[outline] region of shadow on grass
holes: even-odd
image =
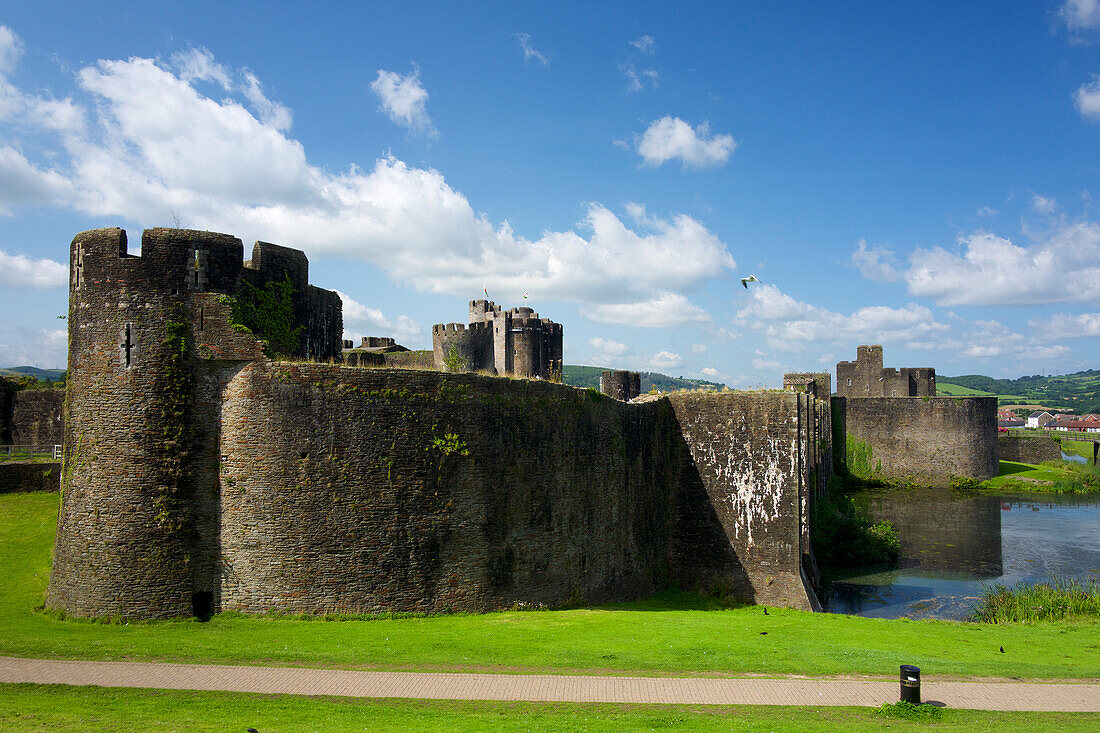
[[[998,476],[1002,476],[1025,472],[1029,470],[1032,470],[1036,467],[1026,464],[1008,461],[1000,461],[999,472]]]

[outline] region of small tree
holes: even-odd
[[[466,359],[462,355],[456,344],[451,344],[443,359],[443,364],[445,371],[454,373],[465,372],[468,368],[468,364]]]

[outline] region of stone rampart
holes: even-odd
[[[59,490],[61,464],[52,462],[47,463],[39,462],[5,462],[0,464],[0,493],[33,492],[55,492]]]
[[[10,443],[16,445],[61,445],[63,438],[63,419],[62,415],[65,392],[60,389],[22,390],[13,394],[11,400],[10,431]]]
[[[800,568],[809,553],[807,498],[819,472],[820,402],[805,394],[778,392],[679,395],[631,405],[559,384],[462,374],[267,360],[255,336],[231,325],[232,291],[252,269],[301,287],[305,257],[284,248],[257,245],[251,264],[242,266],[240,241],[225,235],[179,230],[146,230],[140,258],[127,255],[125,232],[114,229],[80,233],[71,244],[70,351],[62,504],[46,606],[77,616],[163,618],[234,609],[250,612],[480,611],[525,603],[553,605],[632,599],[669,583],[724,587],[739,598],[802,608],[815,607]],[[438,327],[432,335],[487,334],[494,348],[492,323]],[[342,316],[321,310],[320,321],[339,325]]]
[[[809,553],[808,488],[806,482],[813,453],[805,443],[813,402],[808,396],[786,392],[676,393],[669,398],[682,434],[686,452],[679,489],[674,498],[674,528],[670,553],[671,563],[682,585],[726,588],[733,596],[764,603],[812,610],[818,603],[803,573],[803,555]]]
[[[846,470],[859,478],[906,481],[930,485],[947,485],[955,476],[984,480],[998,475],[996,416],[996,397],[836,397],[834,401],[834,427],[838,434],[836,454]],[[839,444],[839,436],[845,436],[845,444]]]
[[[1021,437],[1002,435],[998,435],[999,460],[1025,463],[1030,464],[1039,464],[1045,461],[1054,461],[1061,460],[1062,456],[1061,445],[1051,437]]]

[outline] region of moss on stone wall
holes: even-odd
[[[239,296],[231,301],[231,323],[236,328],[246,328],[265,343],[265,354],[271,357],[283,357],[295,355],[301,351],[301,336],[305,325],[295,325],[294,298],[296,290],[288,275],[281,281],[272,281],[259,288],[242,279]]]

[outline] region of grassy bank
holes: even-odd
[[[32,609],[44,599],[58,503],[56,494],[0,494],[0,612],[0,655],[64,658],[154,660],[382,669],[576,672],[655,675],[723,675],[757,673],[833,675],[863,674],[896,677],[899,663],[917,664],[927,675],[965,677],[1079,678],[1096,676],[1095,656],[1081,651],[1100,648],[1100,623],[1090,621],[993,626],[967,623],[875,619],[771,609],[766,617],[760,607],[713,610],[714,602],[691,593],[668,592],[651,599],[604,608],[330,622],[267,619],[221,614],[204,624],[194,620],[116,625],[63,620]]]
[[[843,730],[866,731],[903,726],[905,730],[967,731],[978,730],[1078,731],[1097,730],[1100,714],[990,712],[931,708],[924,716],[907,716],[894,708],[739,706],[693,706],[386,700],[302,697],[210,692],[137,690],[0,684],[0,728],[13,731],[62,730],[97,731],[242,731],[251,728],[266,732],[284,730],[369,731],[624,731],[664,729],[681,731],[724,730],[732,731],[797,730],[809,733]]]
[[[1029,492],[1084,494],[1100,492],[1100,470],[1095,466],[1080,464],[1068,461],[1052,461],[1037,465],[1008,461],[1000,461],[999,476],[980,483],[977,488],[1016,492],[1020,491]]]

